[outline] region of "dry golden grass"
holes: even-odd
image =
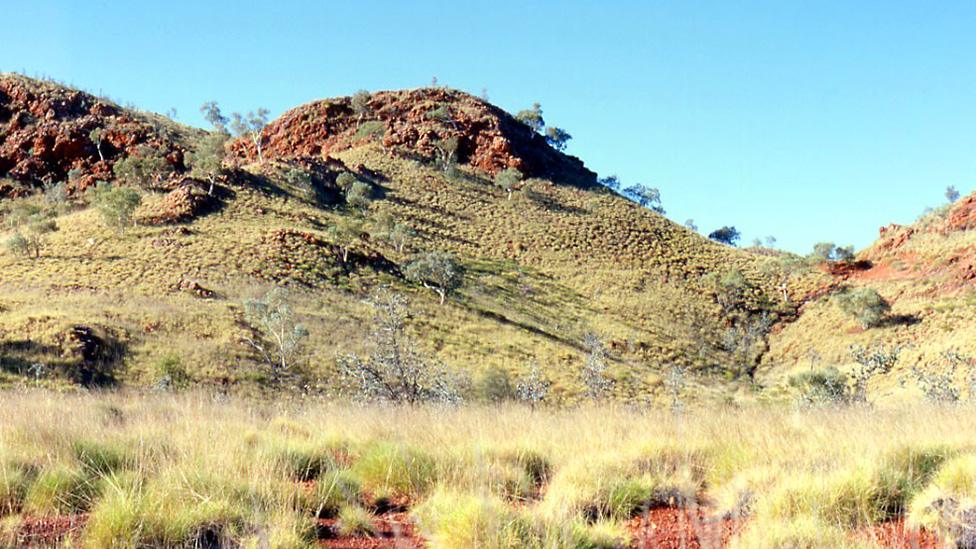
[[[844,370],[854,366],[848,349],[852,344],[897,346],[902,349],[898,362],[891,373],[878,379],[872,386],[877,399],[912,400],[922,396],[914,382],[900,383],[912,366],[931,372],[938,372],[942,367],[942,355],[946,352],[958,353],[968,358],[976,357],[976,297],[971,282],[962,277],[976,243],[976,231],[960,231],[944,234],[920,231],[894,250],[886,251],[873,247],[862,253],[874,263],[874,268],[843,283],[852,287],[868,287],[876,290],[892,304],[891,321],[864,331],[853,318],[847,316],[826,296],[805,305],[800,318],[769,338],[769,352],[765,354],[757,378],[763,385],[776,386],[792,373],[813,367],[835,365]],[[970,364],[968,368],[958,370],[957,386],[966,387],[975,365]],[[955,255],[961,259],[949,261]]]
[[[91,513],[75,544],[94,547],[187,544],[208,535],[244,545],[271,538],[296,547],[311,544],[313,515],[339,516],[351,530],[364,531],[365,511],[381,496],[408,502],[421,532],[437,547],[576,547],[630,536],[623,524],[650,505],[673,504],[704,507],[742,520],[737,546],[794,544],[801,547],[868,546],[863,528],[910,514],[914,522],[950,537],[960,527],[932,501],[956,501],[962,509],[973,505],[972,481],[976,476],[976,434],[970,408],[915,407],[805,411],[775,407],[693,409],[678,415],[613,407],[533,410],[518,406],[450,408],[360,407],[328,402],[217,400],[204,394],[143,396],[118,394],[70,395],[33,391],[0,393],[0,514],[10,536],[30,517]],[[311,491],[302,481],[315,481]]]
[[[610,346],[620,399],[662,399],[661,371],[673,364],[697,367],[720,365],[727,359],[717,343],[724,324],[700,277],[707,273],[739,267],[756,286],[758,295],[772,286],[759,267],[767,258],[716,244],[604,190],[585,190],[538,180],[508,201],[503,191],[474,176],[451,180],[429,166],[394,156],[373,144],[342,152],[341,157],[350,167],[361,163],[384,176],[383,198],[373,203],[368,219],[387,213],[410,224],[421,237],[402,254],[378,241],[356,243],[355,251],[375,250],[401,265],[417,250],[436,249],[455,253],[469,270],[466,286],[447,306],[438,306],[433,295],[388,274],[365,269],[335,278],[336,259],[312,245],[280,250],[268,244],[267,237],[280,229],[304,232],[329,242],[328,229],[350,213],[317,207],[283,182],[280,169],[271,164],[247,168],[269,178],[265,187],[234,182],[221,210],[181,226],[137,226],[121,234],[103,226],[96,210],[76,208],[56,218],[61,230],[46,236],[41,258],[32,260],[0,252],[0,342],[33,342],[30,353],[8,345],[8,358],[20,366],[5,368],[4,379],[16,383],[18,371],[34,363],[57,364],[66,353],[63,334],[74,324],[98,327],[127,345],[123,382],[151,384],[154,363],[175,355],[197,381],[229,383],[248,393],[262,388],[252,352],[239,342],[248,330],[242,323],[241,301],[276,285],[291,285],[302,322],[311,329],[309,367],[318,377],[329,378],[337,352],[358,351],[369,311],[362,301],[376,285],[390,284],[411,296],[417,321],[410,326],[425,346],[448,364],[475,374],[498,368],[519,376],[531,361],[539,364],[552,380],[556,397],[573,400],[580,391],[577,373],[582,361],[582,335],[596,331]],[[708,375],[694,389],[706,398],[731,399],[744,385]],[[216,292],[218,298],[204,301],[178,288],[183,280],[194,281]],[[161,197],[146,193],[144,213]],[[701,354],[696,336],[709,342],[707,353]]]

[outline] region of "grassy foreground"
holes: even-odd
[[[704,506],[710,515],[736,520],[733,547],[873,547],[870,526],[901,519],[952,542],[967,536],[976,498],[976,414],[970,408],[933,408],[806,410],[775,408],[691,410],[678,414],[606,406],[545,411],[513,406],[445,408],[373,408],[315,402],[264,402],[215,399],[201,394],[142,396],[114,394],[67,395],[45,392],[0,394],[0,530],[4,546],[24,543],[24,526],[42,517],[75,517],[82,526],[59,543],[85,547],[205,546],[301,547],[315,544],[317,518],[332,520],[342,535],[370,535],[374,514],[405,506],[420,535],[433,547],[615,547],[636,544],[631,526],[646,509],[662,506]]]

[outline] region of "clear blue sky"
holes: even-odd
[[[680,223],[692,217],[704,233],[727,223],[739,227],[746,241],[772,233],[784,248],[804,251],[821,239],[867,246],[883,223],[912,221],[924,207],[942,204],[944,187],[954,185],[967,194],[976,184],[976,1],[788,1],[747,2],[557,1],[283,1],[141,2],[1,0],[0,69],[50,76],[149,110],[176,108],[183,123],[202,124],[197,107],[215,98],[229,111],[266,106],[274,116],[303,102],[356,91],[424,86],[436,75],[440,83],[478,94],[485,88],[492,101],[511,112],[541,101],[546,120],[573,133],[569,150],[602,175],[617,173],[626,184],[640,182],[659,187],[669,216]]]

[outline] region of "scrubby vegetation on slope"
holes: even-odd
[[[190,380],[247,392],[269,389],[273,376],[253,341],[257,328],[246,317],[242,303],[275,287],[287,287],[308,339],[296,387],[333,392],[336,355],[363,350],[369,308],[362,301],[381,286],[409,296],[414,310],[408,325],[426,352],[475,379],[507,376],[511,386],[537,364],[552,385],[554,400],[576,400],[586,393],[581,381],[586,334],[595,334],[605,348],[613,397],[642,401],[667,398],[665,372],[688,372],[687,384],[703,397],[732,398],[750,385],[771,325],[789,316],[815,276],[782,277],[765,269],[771,258],[715,244],[602,186],[582,163],[555,150],[545,138],[491,105],[459,92],[430,89],[385,93],[309,104],[266,126],[258,114],[232,124],[213,103],[204,106],[217,138],[235,126],[241,135],[226,158],[200,133],[172,131],[197,179],[187,177],[183,164],[160,164],[145,152],[126,151],[111,174],[92,175],[83,170],[100,162],[96,146],[81,147],[83,177],[107,177],[119,192],[87,194],[70,185],[3,203],[8,237],[36,238],[36,254],[9,252],[0,256],[4,288],[0,312],[5,382],[57,385],[66,371],[92,365],[80,355],[72,329],[84,328],[117,352],[106,365],[117,382],[147,386],[159,382],[159,363],[179,361]],[[522,174],[506,189],[495,186],[493,172],[505,166]],[[122,212],[121,189],[138,193],[138,209]],[[70,92],[35,82],[48,95]]]

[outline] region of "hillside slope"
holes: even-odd
[[[169,122],[158,130],[147,126],[141,142],[162,143],[177,174],[161,190],[145,191],[136,226],[121,233],[105,227],[79,191],[57,218],[59,230],[47,236],[39,259],[1,254],[0,335],[5,381],[23,383],[36,363],[46,373],[40,383],[57,383],[80,360],[81,328],[117,350],[117,376],[123,383],[150,385],[167,359],[184,365],[195,380],[249,392],[266,386],[267,376],[253,350],[242,342],[255,333],[244,320],[241,302],[274,286],[288,286],[298,314],[311,333],[306,383],[330,391],[337,354],[362,350],[370,310],[362,300],[380,285],[408,294],[414,309],[409,327],[429,353],[478,380],[491,370],[521,376],[533,362],[543,369],[560,398],[577,398],[585,333],[596,332],[608,347],[617,396],[633,400],[663,397],[662,373],[675,364],[702,373],[690,382],[697,394],[729,397],[750,383],[729,373],[732,350],[721,340],[730,326],[705,275],[738,269],[751,285],[745,300],[754,304],[777,292],[760,268],[767,258],[712,242],[600,186],[580,161],[550,148],[541,137],[499,109],[463,93],[433,89],[373,94],[364,113],[354,113],[349,97],[317,102],[292,110],[263,129],[261,163],[251,140],[235,140],[214,196],[201,198],[200,185],[184,178],[181,158],[199,132]],[[367,228],[391,218],[409,225],[418,236],[401,250],[367,234],[351,243],[351,257],[344,262],[334,229],[361,215],[337,204],[337,176],[346,171],[371,185],[375,197],[360,221]],[[468,270],[464,287],[442,307],[432,293],[403,279],[399,269],[419,253],[432,250],[452,252]],[[27,171],[20,162],[0,164],[0,177],[17,178],[11,187],[27,189],[64,178],[68,169],[80,169],[83,178],[111,178],[90,142],[72,148],[76,156],[52,159]],[[11,101],[9,92],[0,103],[0,151],[25,150],[18,130],[25,102]],[[30,114],[31,128],[50,123],[48,133],[78,135],[100,121],[91,114],[58,118],[57,113],[42,123]],[[511,196],[492,183],[492,173],[514,166],[529,176]],[[98,104],[91,96],[32,81],[42,97],[70,94],[77,105]],[[452,138],[457,140],[456,163],[446,169],[435,161],[438,146]],[[320,191],[315,199],[288,176],[297,169],[310,172]],[[44,201],[39,194],[5,201],[8,219],[17,207]],[[157,215],[198,199],[205,207],[186,207],[183,215]],[[110,116],[124,120],[143,119],[121,109]],[[24,80],[0,80],[0,91]],[[112,159],[129,150],[118,145]]]
[[[976,232],[971,230],[976,224],[976,195],[971,195],[924,215],[915,223],[907,226],[891,225],[881,228],[878,241],[858,254],[859,268],[837,272],[832,283],[835,288],[873,288],[891,304],[891,311],[880,326],[865,329],[839,309],[827,293],[805,305],[797,321],[784,327],[769,338],[770,350],[764,357],[757,376],[765,385],[778,385],[791,373],[821,366],[838,365],[844,370],[854,367],[850,352],[852,344],[870,348],[900,349],[898,360],[891,372],[875,380],[871,388],[878,398],[918,398],[920,390],[912,368],[928,374],[943,375],[953,366],[945,353],[957,353],[962,359],[952,378],[964,398],[969,394],[976,370],[972,358],[976,356]]]

